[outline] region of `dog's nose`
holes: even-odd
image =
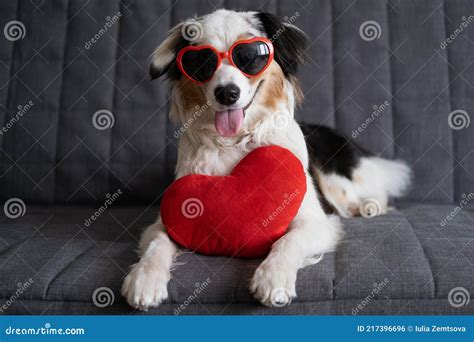
[[[214,92],[217,102],[223,105],[231,105],[237,102],[240,97],[240,91],[239,87],[234,84],[229,84],[225,86],[217,86]]]

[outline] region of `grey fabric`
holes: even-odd
[[[150,311],[155,314],[172,314],[183,304],[187,304],[178,313],[226,313],[351,314],[368,295],[372,297],[356,314],[463,313],[474,313],[473,302],[457,311],[448,302],[448,292],[455,287],[462,287],[474,294],[472,278],[474,271],[474,231],[472,227],[474,208],[464,208],[445,226],[441,227],[441,220],[453,210],[453,206],[409,204],[384,216],[371,219],[360,218],[344,220],[345,236],[337,251],[326,255],[320,263],[303,269],[298,273],[297,296],[292,307],[279,311],[262,309],[248,291],[249,282],[260,261],[206,256],[185,252],[178,259],[169,288],[170,297],[162,307]],[[137,260],[135,252],[137,238],[142,227],[150,223],[158,208],[113,208],[104,214],[89,228],[84,228],[83,220],[96,210],[91,207],[60,207],[53,208],[33,207],[30,214],[12,224],[5,218],[0,225],[2,236],[0,250],[0,303],[5,302],[14,295],[19,283],[25,284],[30,277],[34,281],[8,309],[6,313],[26,313],[45,310],[47,314],[131,313],[120,294],[120,286],[129,266]],[[115,303],[112,307],[98,308],[92,302],[92,293],[99,287],[109,287],[115,293]],[[203,283],[208,283],[197,296],[195,290]]]
[[[474,190],[473,125],[459,131],[450,129],[447,117],[452,110],[462,109],[472,116],[474,96],[472,65],[474,30],[471,24],[444,50],[439,45],[461,25],[462,18],[474,14],[474,3],[469,0],[378,1],[324,0],[301,3],[283,0],[191,1],[100,1],[58,0],[45,2],[38,6],[35,2],[15,0],[0,3],[1,24],[17,19],[27,28],[25,37],[14,42],[0,38],[0,128],[10,121],[20,105],[33,101],[35,105],[0,138],[0,201],[16,196],[29,203],[101,203],[106,195],[120,188],[126,193],[119,199],[123,203],[151,203],[159,200],[160,194],[171,180],[176,157],[177,141],[173,134],[174,128],[167,119],[168,95],[165,82],[148,80],[148,58],[172,25],[196,13],[200,15],[221,7],[250,10],[264,10],[295,18],[294,23],[310,34],[309,64],[301,69],[300,76],[307,100],[297,114],[299,120],[333,126],[349,135],[366,121],[375,107],[388,100],[389,106],[356,139],[364,146],[385,156],[403,158],[414,168],[416,181],[409,199],[449,203],[460,200],[462,194]],[[92,124],[93,113],[102,109],[111,110],[116,121],[112,129],[96,130]],[[358,29],[364,22],[373,20],[379,24],[381,30],[379,39],[364,41]],[[104,26],[107,17],[112,17],[120,11],[123,15],[88,50],[85,46]]]
[[[414,186],[397,211],[369,220],[363,218],[344,220],[346,235],[336,252],[326,255],[319,264],[300,270],[297,286],[298,297],[289,308],[271,309],[261,307],[246,290],[258,260],[213,258],[187,253],[182,255],[169,287],[170,299],[152,314],[172,314],[193,295],[197,283],[212,280],[207,288],[179,314],[353,314],[360,303],[368,302],[355,314],[474,314],[473,301],[456,309],[447,299],[451,290],[459,286],[474,294],[473,203],[456,210],[466,195],[474,192],[474,124],[456,131],[447,123],[450,112],[463,109],[470,119],[474,114],[474,23],[469,23],[444,49],[440,45],[474,14],[473,0],[362,1],[342,0],[295,1],[285,0],[178,0],[146,1],[55,0],[41,2],[14,0],[0,2],[0,21],[2,28],[15,19],[25,26],[25,38],[12,41],[4,34],[0,40],[0,203],[18,197],[26,203],[26,215],[14,220],[0,214],[0,305],[10,300],[19,286],[32,278],[35,282],[5,310],[11,314],[82,314],[133,313],[118,292],[128,267],[138,259],[134,251],[142,228],[154,221],[162,192],[172,180],[177,151],[175,129],[168,119],[168,90],[165,82],[148,80],[149,54],[165,37],[168,29],[183,19],[221,8],[271,11],[289,19],[310,35],[309,62],[299,72],[306,100],[296,114],[299,121],[327,124],[350,135],[365,123],[377,105],[390,104],[354,138],[365,147],[385,157],[402,158],[415,170]],[[93,291],[106,286],[116,294],[112,307],[98,308],[91,302]],[[113,113],[114,125],[106,130],[95,129],[92,120],[95,112],[106,109]],[[90,225],[85,223],[104,201],[119,190],[123,192],[115,204]],[[364,41],[359,28],[370,20],[380,26],[380,37]],[[30,100],[34,105],[16,121],[10,124]],[[105,24],[120,12],[120,19],[102,32]],[[443,221],[453,211],[457,213],[444,225]],[[376,293],[372,291],[383,282],[383,288]],[[89,43],[98,34],[97,42]]]
[[[116,314],[143,315],[237,315],[352,315],[354,310],[363,300],[351,299],[353,300],[336,300],[307,303],[292,303],[289,307],[279,308],[269,308],[252,304],[243,303],[221,304],[202,304],[198,302],[189,304],[184,310],[180,309],[180,304],[163,303],[158,310],[154,309],[147,312],[133,311],[123,303],[106,309],[96,307],[87,302],[44,301],[32,300],[16,302],[9,308],[8,313],[12,315],[23,314],[43,314],[56,315],[67,314],[112,315]],[[385,299],[379,300],[373,299],[357,314],[364,315],[468,315],[473,313],[472,304],[458,308],[453,308],[446,299],[435,299],[423,300],[411,299],[399,300]]]

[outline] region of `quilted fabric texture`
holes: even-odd
[[[249,280],[260,261],[221,257],[214,257],[185,253],[178,258],[179,267],[173,272],[169,289],[170,297],[161,307],[150,312],[154,314],[358,314],[465,314],[474,312],[474,303],[456,308],[449,304],[448,293],[456,286],[462,286],[473,294],[474,244],[472,229],[474,210],[472,206],[455,216],[448,230],[440,229],[440,220],[454,208],[447,205],[417,205],[411,204],[387,215],[368,220],[363,218],[344,220],[346,234],[336,253],[327,254],[319,264],[301,270],[298,274],[297,290],[298,296],[290,307],[271,310],[260,306],[248,291]],[[133,207],[124,207],[110,210],[108,215],[102,215],[93,227],[85,228],[77,225],[97,209],[92,207],[65,207],[47,208],[33,206],[27,216],[12,223],[8,220],[1,220],[0,261],[2,276],[0,286],[0,299],[7,299],[14,295],[19,283],[25,284],[32,277],[33,282],[16,302],[7,309],[7,314],[41,313],[108,314],[133,312],[120,296],[120,286],[130,264],[137,261],[135,250],[141,227],[153,222],[152,209]],[[102,308],[94,305],[91,299],[95,289],[108,286],[115,298],[113,305]],[[370,294],[371,298],[362,310],[354,311]],[[198,297],[195,290],[199,287],[203,288]],[[187,304],[185,309],[179,309],[183,302]]]
[[[325,255],[321,262],[298,272],[297,297],[290,307],[275,309],[264,308],[249,295],[248,283],[259,261],[210,257],[188,253],[181,255],[169,287],[170,297],[154,314],[474,314],[474,300],[453,303],[453,290],[467,298],[474,294],[474,194],[474,124],[469,122],[474,114],[474,1],[470,0],[297,0],[108,0],[52,0],[48,1],[8,0],[0,3],[0,204],[16,198],[26,204],[13,213],[0,209],[0,313],[14,314],[140,314],[126,305],[118,290],[130,265],[137,261],[135,251],[141,229],[155,220],[163,191],[173,180],[179,129],[168,121],[169,93],[165,82],[148,80],[149,55],[164,38],[168,29],[182,20],[221,8],[270,11],[285,17],[310,35],[309,62],[299,72],[306,100],[297,113],[297,120],[334,126],[380,156],[405,159],[414,170],[415,182],[404,202],[386,216],[344,220],[346,235],[335,253]],[[105,308],[93,300],[95,290],[106,288],[112,301]]]
[[[465,110],[471,117],[474,106],[474,75],[472,62],[474,35],[474,25],[468,25],[458,37],[443,50],[440,45],[474,12],[474,2],[467,0],[380,1],[324,0],[304,2],[267,0],[205,1],[101,1],[57,0],[44,2],[39,8],[30,1],[11,0],[0,3],[0,16],[3,25],[12,20],[20,20],[25,26],[25,38],[14,41],[0,38],[0,128],[9,122],[21,106],[33,101],[34,105],[4,134],[0,135],[0,200],[18,197],[29,203],[101,203],[106,194],[121,188],[124,192],[119,201],[137,204],[153,202],[172,179],[177,147],[175,131],[167,119],[168,94],[166,85],[160,81],[149,82],[148,70],[149,56],[172,25],[196,14],[204,14],[220,7],[269,11],[290,18],[311,37],[310,60],[300,73],[306,100],[297,119],[332,126],[351,136],[372,115],[375,106],[379,107],[387,101],[388,105],[355,139],[364,146],[385,156],[405,159],[413,166],[417,180],[409,198],[447,203],[459,200],[467,190],[474,190],[473,124],[461,130],[452,130],[448,124],[448,115],[455,110]],[[114,123],[110,129],[99,130],[93,126],[93,115],[100,110],[111,111]],[[375,20],[380,37],[360,36],[361,24]]]

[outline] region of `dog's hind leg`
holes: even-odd
[[[404,162],[397,160],[390,160],[376,156],[359,145],[354,141],[344,136],[330,128],[318,125],[310,125],[304,124],[302,128],[306,140],[311,161],[310,170],[317,181],[318,190],[322,196],[321,200],[329,205],[324,207],[346,218],[360,215],[370,217],[385,214],[388,209],[389,199],[399,197],[404,194],[410,185],[411,177],[411,170]]]

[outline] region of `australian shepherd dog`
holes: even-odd
[[[177,178],[190,174],[227,175],[248,152],[260,146],[276,145],[289,149],[302,163],[306,171],[307,190],[301,205],[286,234],[273,244],[271,251],[256,270],[249,284],[249,291],[265,306],[287,306],[296,295],[295,287],[298,269],[316,263],[320,256],[335,249],[342,232],[339,216],[348,218],[359,215],[372,216],[387,213],[389,198],[401,196],[410,184],[410,169],[404,162],[379,158],[332,129],[324,126],[299,124],[294,120],[294,110],[303,99],[303,94],[296,77],[298,65],[303,62],[309,43],[308,37],[299,28],[268,13],[219,10],[210,14],[183,22],[171,29],[167,37],[152,54],[150,71],[152,79],[167,76],[171,91],[171,103],[170,118],[179,125],[187,127],[180,134],[176,172]],[[158,306],[168,297],[167,285],[170,279],[172,265],[180,249],[170,238],[160,218],[143,232],[140,244],[140,261],[134,265],[124,281],[122,292],[131,306],[144,310]]]

